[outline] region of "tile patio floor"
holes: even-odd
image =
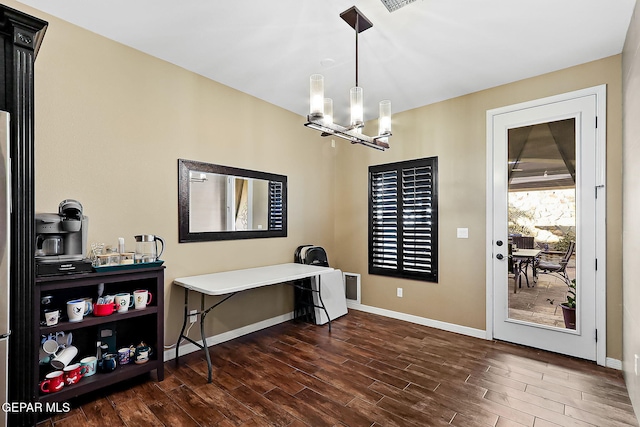
[[[560,304],[566,301],[567,287],[563,280],[555,276],[547,274],[543,274],[539,275],[538,281],[535,285],[531,276],[531,272],[529,272],[529,280],[531,287],[527,287],[523,277],[522,287],[517,289],[517,293],[513,294],[514,279],[509,278],[509,318],[521,320],[552,326],[565,328],[564,324],[562,310]],[[571,279],[575,278],[575,267],[566,269]]]

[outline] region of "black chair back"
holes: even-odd
[[[567,250],[567,251],[563,257],[563,262],[568,263],[569,260],[573,254],[575,250],[575,242],[573,241],[571,241],[568,249]]]
[[[515,244],[518,249],[533,249],[535,248],[534,243],[534,237],[530,236],[513,236],[512,239],[512,243]]]

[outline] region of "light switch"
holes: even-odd
[[[469,236],[468,232],[468,228],[457,228],[457,238],[463,238],[467,239]]]

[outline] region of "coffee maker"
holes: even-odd
[[[58,213],[36,213],[35,218],[36,241],[35,243],[36,275],[60,274],[91,271],[91,264],[85,259],[87,252],[88,217],[83,215],[82,205],[77,200],[67,199],[59,204]]]

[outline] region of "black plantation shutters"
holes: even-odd
[[[398,175],[397,170],[382,170],[378,172],[370,172],[371,199],[370,204],[370,234],[370,266],[395,272],[398,268]]]
[[[437,157],[428,158],[370,167],[369,242],[369,274],[375,274],[409,278],[437,282]]]
[[[283,187],[281,182],[271,181],[269,183],[269,230],[283,230]]]
[[[434,182],[432,165],[421,165],[402,169],[402,189],[403,211],[402,244],[403,255],[402,260],[402,267],[405,272],[423,273],[435,277],[434,252],[433,239],[434,231],[433,186]]]

